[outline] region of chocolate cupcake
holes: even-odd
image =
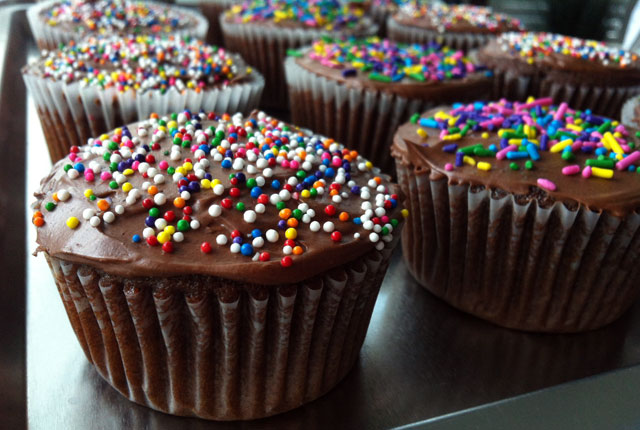
[[[264,84],[264,78],[245,63],[240,56],[192,39],[162,38],[158,36],[134,36],[122,37],[117,36],[89,38],[77,43],[72,42],[58,50],[44,52],[41,57],[23,68],[23,77],[37,108],[52,160],[56,161],[68,154],[70,147],[84,145],[90,137],[96,137],[119,125],[147,117],[153,112],[160,114],[186,109],[197,112],[202,109],[220,112],[248,112],[257,107]]]
[[[249,117],[182,112],[172,117],[157,117],[117,129],[89,145],[73,149],[68,158],[56,163],[36,194],[33,222],[37,228],[38,251],[46,256],[73,328],[87,357],[102,377],[130,400],[167,413],[219,420],[246,420],[277,414],[313,400],[332,389],[354,365],[365,336],[375,300],[406,212],[399,205],[395,187],[361,156],[333,141],[254,111]]]
[[[203,40],[207,32],[208,22],[201,14],[185,8],[147,1],[110,0],[86,1],[65,0],[65,1],[54,0],[39,3],[30,7],[27,13],[29,24],[38,46],[42,50],[54,49],[73,40],[77,41],[87,36],[111,35],[118,34],[125,37],[130,34],[143,35],[158,35],[178,37],[192,36]]]
[[[228,10],[221,19],[222,30],[226,46],[231,50],[241,53],[245,59],[265,73],[266,85],[262,100],[262,106],[279,109],[286,109],[288,103],[283,64],[288,50],[310,45],[312,41],[323,36],[374,36],[377,31],[377,26],[364,13],[362,9],[343,5],[337,0],[322,1],[318,0],[307,1],[297,0],[255,0],[237,5]]]
[[[407,2],[401,6],[396,14],[390,17],[387,22],[387,34],[390,39],[400,42],[409,43],[422,43],[437,42],[458,49],[468,51],[485,45],[497,35],[505,32],[522,30],[522,26],[519,20],[500,13],[494,13],[491,8],[467,5],[448,5],[440,3],[428,4],[416,0]]]
[[[627,99],[640,92],[640,61],[637,55],[596,41],[580,39],[556,34],[524,32],[503,34],[478,52],[478,58],[496,73],[493,96],[521,100],[531,95],[538,97],[552,96],[555,103],[567,102],[576,109],[590,109],[594,112],[602,115],[619,118],[622,105]]]
[[[506,327],[543,332],[577,332],[598,328],[620,317],[638,296],[640,268],[635,262],[640,255],[640,175],[636,167],[640,162],[640,132],[625,127],[614,120],[569,108],[565,103],[553,107],[550,97],[519,103],[508,102],[460,104],[415,115],[410,122],[400,127],[394,138],[392,153],[395,158],[400,186],[408,197],[408,208],[412,215],[403,231],[403,252],[408,268],[417,280],[431,292],[457,308]]]
[[[491,75],[482,67],[470,60],[461,52],[434,44],[426,45],[415,45],[396,44],[385,39],[371,38],[365,40],[352,38],[343,40],[322,39],[314,42],[312,46],[291,55],[285,62],[285,67],[293,121],[339,140],[362,153],[385,172],[392,172],[392,159],[388,153],[394,132],[401,123],[409,119],[412,113],[457,100],[470,101],[489,97],[491,85]]]
[[[236,3],[241,3],[241,0],[200,0],[200,10],[209,22],[208,32],[206,38],[207,42],[216,45],[220,45],[224,46],[224,41],[220,24],[220,18],[224,11],[228,9]]]

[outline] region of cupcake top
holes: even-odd
[[[502,62],[503,66],[530,73],[534,70],[543,70],[553,69],[585,74],[584,78],[591,80],[608,81],[615,78],[621,85],[636,85],[640,83],[640,62],[638,55],[594,40],[589,40],[549,33],[524,32],[520,33],[503,33],[479,52],[479,58],[488,63]]]
[[[53,2],[45,7],[40,12],[40,17],[46,26],[82,35],[89,34],[169,34],[180,29],[192,27],[199,22],[195,14],[182,9],[151,2],[116,0],[81,1],[69,0],[65,1]]]
[[[281,27],[309,29],[328,31],[338,31],[358,33],[359,31],[371,29],[372,22],[364,16],[364,11],[360,8],[352,7],[337,0],[251,0],[231,7],[225,14],[225,19],[229,22],[247,24],[247,23]]]
[[[345,38],[339,39],[323,38],[314,42],[310,48],[302,51],[289,51],[290,55],[298,56],[297,63],[309,71],[328,77],[350,86],[360,87],[364,86],[393,91],[405,90],[409,96],[416,88],[440,87],[455,83],[480,80],[488,82],[490,74],[485,67],[474,62],[463,53],[434,43],[426,45],[396,43],[390,40],[373,37],[367,39]]]
[[[401,24],[437,31],[442,33],[449,32],[482,33],[493,34],[522,29],[522,25],[519,20],[500,13],[494,13],[491,8],[468,5],[449,5],[440,3],[426,4],[421,1],[412,0],[402,5],[399,12],[392,18]]]
[[[77,43],[73,41],[57,50],[43,52],[39,58],[24,68],[25,73],[48,79],[69,83],[78,82],[82,85],[95,86],[103,89],[116,88],[120,91],[134,90],[141,93],[153,90],[164,92],[172,88],[181,91],[188,89],[199,91],[207,88],[227,86],[245,80],[253,73],[251,67],[247,66],[239,55],[227,53],[224,48],[219,48],[194,39],[154,36],[150,35],[121,37],[116,35],[101,37],[88,37]]]
[[[282,284],[298,282],[353,260],[376,249],[381,250],[392,240],[405,213],[399,205],[395,187],[365,159],[332,140],[283,123],[260,112],[253,112],[249,117],[208,114],[191,114],[186,111],[163,118],[153,115],[149,119],[98,137],[85,147],[72,147],[69,156],[56,164],[37,192],[33,222],[38,228],[38,249],[53,256],[96,266],[109,273],[130,277],[202,274],[261,284]]]
[[[522,103],[504,101],[487,103],[479,102],[435,109],[412,117],[410,122],[400,127],[394,138],[392,153],[403,162],[430,168],[432,177],[447,177],[449,182],[454,184],[465,183],[490,189],[499,199],[506,192],[515,194],[516,201],[524,203],[536,198],[540,206],[547,207],[556,201],[561,201],[572,210],[581,205],[593,211],[606,210],[619,217],[640,209],[640,158],[640,132],[626,127],[611,119],[595,115],[590,112],[573,110],[565,103],[555,106],[548,97]]]

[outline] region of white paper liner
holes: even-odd
[[[39,49],[45,50],[57,49],[61,43],[65,44],[72,40],[84,36],[68,30],[68,27],[63,26],[55,27],[49,26],[40,17],[40,13],[60,1],[58,0],[50,0],[37,3],[31,6],[26,13],[29,25]],[[194,20],[195,24],[191,27],[176,29],[169,34],[175,37],[182,37],[189,36],[203,40],[206,36],[209,24],[206,18],[194,10],[182,7],[149,1],[144,1],[145,4],[161,7],[169,7],[179,13],[187,16],[189,20]],[[164,35],[168,33],[160,33]]]
[[[349,148],[357,151],[386,173],[393,174],[393,160],[390,154],[390,147],[393,136],[398,126],[409,119],[412,114],[430,109],[451,100],[418,98],[412,99],[396,95],[388,92],[369,89],[348,87],[328,78],[316,74],[298,65],[295,57],[290,57],[285,60],[285,69],[290,101],[292,122],[310,128],[316,132],[335,139]],[[476,88],[470,88],[467,94],[458,101],[472,101],[487,98],[490,90],[490,83],[486,82],[484,87],[479,83]]]
[[[219,18],[225,10],[229,8],[235,4],[239,3],[239,0],[200,0],[199,4],[201,12],[205,16],[209,23],[206,39],[207,43],[219,46],[224,46],[224,40],[219,20]]]
[[[68,149],[72,146],[84,145],[90,137],[94,137],[120,126],[148,118],[152,112],[162,115],[187,109],[197,113],[202,109],[208,112],[227,113],[243,112],[247,113],[257,108],[264,85],[264,77],[254,69],[244,82],[232,84],[222,88],[205,89],[199,93],[188,89],[180,93],[176,88],[170,88],[164,95],[157,91],[149,91],[140,94],[133,90],[120,92],[115,88],[102,89],[96,86],[88,86],[75,82],[69,84],[24,73],[23,78],[36,104],[45,133],[52,161],[56,161],[68,154]]]
[[[501,69],[494,67],[494,88],[492,94],[492,99],[506,98],[510,100],[526,100],[528,96],[539,97],[552,97],[556,104],[565,102],[574,109],[582,110],[590,109],[596,114],[619,119],[624,101],[640,93],[640,86],[605,87],[583,83],[569,84],[566,77],[559,72],[556,76],[552,71],[546,75],[531,75],[521,74],[509,69]]]
[[[433,30],[400,24],[391,16],[388,17],[386,26],[387,32],[387,37],[391,40],[404,43],[413,43],[426,44],[435,42],[441,45],[450,47],[457,50],[461,50],[465,52],[484,46],[492,40],[496,38],[496,35],[490,34],[473,33],[445,32],[444,33]]]
[[[640,127],[640,114],[636,113],[636,109],[640,103],[640,97],[634,97],[624,103],[622,108],[621,115],[621,122],[626,125],[637,128]]]
[[[218,420],[254,419],[286,411],[313,400],[333,388],[354,365],[365,336],[373,307],[397,237],[381,251],[373,251],[356,261],[296,285],[270,286],[249,285],[210,277],[191,277],[126,279],[106,274],[90,266],[73,263],[46,256],[74,331],[88,359],[104,379],[130,400],[167,413]]]
[[[421,285],[456,308],[506,327],[538,332],[578,332],[599,328],[617,319],[631,306],[640,293],[638,259],[640,255],[640,214],[634,213],[620,219],[605,212],[599,213],[580,207],[573,212],[557,201],[551,208],[540,207],[535,199],[525,204],[519,204],[512,194],[498,199],[486,189],[474,192],[468,185],[449,185],[446,179],[430,180],[428,169],[405,165],[397,161],[398,182],[407,198],[406,206],[411,214],[403,231],[403,252],[408,268]]]
[[[288,104],[287,89],[283,63],[286,57],[287,50],[309,45],[315,40],[323,36],[339,36],[340,32],[333,33],[322,30],[257,25],[249,23],[245,24],[230,23],[221,15],[220,22],[227,50],[240,53],[247,62],[255,66],[264,73],[266,84],[261,103],[262,106],[280,109],[286,109]],[[363,30],[358,36],[372,36],[376,34],[378,29],[376,25],[372,23],[368,28]]]

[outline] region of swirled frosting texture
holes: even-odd
[[[111,273],[129,277],[201,274],[260,284],[283,284],[297,282],[356,259],[368,252],[390,246],[405,214],[400,208],[394,185],[379,175],[371,163],[334,141],[285,124],[256,111],[249,117],[184,113],[163,120],[154,115],[150,119],[101,136],[83,148],[73,148],[68,158],[57,163],[36,194],[33,222],[37,226],[39,249],[55,257],[91,264]]]

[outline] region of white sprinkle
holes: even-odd
[[[69,169],[67,172],[68,177],[72,179],[76,179],[79,175],[79,172],[75,169],[71,168],[73,169]]]
[[[155,234],[155,230],[154,229],[150,227],[146,227],[143,231],[143,237],[146,239],[154,235]]]
[[[214,204],[215,205],[211,205],[208,210],[209,215],[213,217],[217,217],[221,215],[222,211],[222,207],[220,205]]]
[[[156,195],[155,193],[154,200],[155,204],[159,206],[165,204],[167,199],[165,195],[162,193],[157,193]]]
[[[359,239],[360,237],[360,233],[356,232],[356,234],[355,232],[353,236],[354,238],[355,239]]]
[[[372,230],[374,227],[374,223],[372,221],[368,220],[364,222],[363,223],[363,228],[366,230]]]
[[[250,223],[254,223],[256,220],[257,216],[255,211],[251,210],[246,210],[243,215],[243,218],[245,222]]]
[[[175,232],[172,236],[172,240],[176,242],[181,242],[184,240],[184,236],[182,232]]]
[[[230,251],[233,253],[239,253],[241,248],[241,245],[237,243],[232,243],[230,247]]]
[[[293,249],[292,247],[287,245],[288,246],[284,246],[282,250],[285,255],[288,255],[292,254]]]
[[[112,223],[115,219],[115,215],[113,212],[109,211],[108,211],[103,214],[103,220],[107,223]]]
[[[58,190],[57,195],[59,200],[63,202],[67,201],[70,197],[70,193],[67,190],[63,189],[59,191]]]
[[[225,189],[223,185],[222,184],[218,184],[213,187],[213,193],[217,195],[221,195],[224,193]]]
[[[374,243],[378,242],[379,238],[379,235],[377,233],[373,232],[369,234],[369,240]]]
[[[190,192],[185,190],[180,193],[180,197],[185,200],[185,201],[190,199],[191,198],[191,194]]]
[[[258,203],[255,207],[255,212],[259,214],[261,214],[265,212],[266,208],[264,204],[260,203]]]
[[[223,234],[219,234],[216,238],[216,243],[219,245],[226,245],[227,241],[228,241],[227,237]]]
[[[160,174],[156,174],[153,178],[154,183],[157,184],[161,184],[165,182],[165,178],[164,175]]]
[[[88,220],[90,219],[95,215],[96,211],[90,208],[86,208],[82,213],[82,217],[86,220]]]
[[[157,218],[154,223],[155,227],[159,230],[163,230],[167,225],[167,221],[163,218]]]
[[[190,226],[192,230],[197,230],[200,226],[200,222],[197,220],[193,219],[190,223]]]
[[[312,232],[316,232],[320,230],[321,226],[319,222],[318,221],[314,221],[312,222],[311,222],[309,227]]]
[[[120,215],[124,213],[125,211],[125,209],[123,205],[116,205],[115,208],[115,212]]]
[[[255,248],[261,248],[264,244],[264,239],[261,237],[256,237],[258,238],[254,238],[252,242],[252,246]]]
[[[93,216],[89,221],[91,226],[96,227],[100,225],[101,221],[101,219],[97,216]]]
[[[335,227],[333,222],[329,221],[328,221],[323,224],[323,230],[328,233],[334,231]]]
[[[291,198],[291,194],[288,190],[284,189],[283,189],[279,191],[279,196],[282,200],[283,201],[287,201]]]
[[[266,237],[269,242],[273,243],[277,242],[279,238],[279,234],[276,230],[272,229],[268,229],[266,233]]]
[[[380,251],[385,247],[385,243],[381,241],[377,243],[376,244],[375,246],[376,250]]]

